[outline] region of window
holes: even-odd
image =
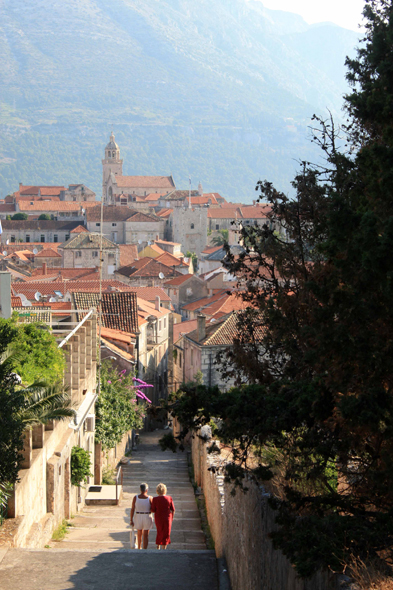
[[[216,224],[215,229],[218,230],[220,229],[219,224]]]
[[[191,223],[191,229],[194,229],[194,223]]]
[[[54,234],[53,239],[54,243],[57,243],[58,241],[58,235],[56,234]]]
[[[96,227],[100,227],[100,223],[96,223]]]
[[[97,258],[99,254],[99,252],[97,251],[93,251],[92,253],[92,257],[95,258]]]
[[[114,253],[113,252],[109,252],[108,256],[109,258],[113,258],[114,257]]]
[[[45,235],[41,235],[40,240],[41,243],[45,243]]]
[[[65,239],[67,242],[69,240],[70,236],[69,234],[66,234]]]
[[[180,353],[179,356],[179,367],[182,368],[182,353]]]
[[[15,243],[16,239],[15,241],[15,236],[13,235],[11,235],[10,241],[12,242],[10,243]]]
[[[75,257],[77,258],[81,258],[82,256],[82,252],[80,251],[76,251],[75,253]]]
[[[25,238],[26,243],[29,243],[30,241],[30,235],[26,235],[26,240]]]
[[[191,349],[191,365],[195,364],[193,363],[194,357],[193,359],[194,355],[193,353],[194,353],[193,349]]]
[[[117,225],[117,223],[112,223],[112,227],[116,227]]]
[[[166,328],[166,318],[164,318],[164,323],[163,326],[165,330]]]
[[[161,321],[159,321],[159,331],[161,331]]]

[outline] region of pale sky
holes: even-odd
[[[358,25],[362,20],[362,13],[365,2],[362,0],[261,0],[262,4],[267,8],[292,12],[301,15],[307,23],[311,24],[319,22],[329,21],[346,28],[358,31]]]

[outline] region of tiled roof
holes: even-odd
[[[212,254],[212,253],[217,251],[221,249],[223,247],[221,246],[206,246],[202,252],[202,254]]]
[[[44,276],[43,270],[43,266],[32,271],[32,280],[36,280],[45,279],[50,277],[50,280],[54,280],[57,278],[71,279],[75,280],[96,273],[97,275],[97,279],[99,278],[99,274],[96,267],[86,268],[46,268],[46,273]]]
[[[135,338],[135,334],[133,334],[119,330],[110,329],[103,326],[101,329],[101,336],[105,338],[114,339],[123,342],[127,344],[131,344],[132,342],[132,338]]]
[[[136,222],[149,223],[156,222],[161,220],[159,217],[152,213],[147,214],[145,213],[138,212],[129,219],[127,220],[132,223]]]
[[[45,220],[2,220],[3,231],[4,230],[10,231],[15,230],[47,230],[70,231],[79,225],[79,222],[75,221],[67,221]]]
[[[221,247],[217,250],[216,250],[210,254],[205,257],[205,260],[214,261],[222,261],[227,255],[225,248]],[[244,252],[244,248],[242,246],[238,245],[233,245],[231,246],[230,247],[230,251],[233,255],[237,256]]]
[[[181,246],[181,243],[179,242],[174,242],[163,240],[157,239],[159,240],[155,240],[155,244],[161,247],[160,245],[178,246]]]
[[[69,233],[77,233],[88,232],[88,231],[84,226],[80,225],[77,226],[77,227],[70,231],[72,232]]]
[[[218,321],[213,323],[206,323],[206,336],[202,341],[198,341],[198,332],[197,328],[193,331],[187,334],[187,337],[203,346],[231,346],[236,338],[239,336],[238,315],[236,311],[226,315]],[[257,333],[262,337],[262,331],[260,328]]]
[[[103,222],[109,222],[124,221],[131,217],[137,213],[135,210],[125,206],[105,205],[103,208]],[[101,222],[101,205],[96,205],[96,206],[87,210],[86,214],[86,218],[88,222]]]
[[[271,212],[271,207],[267,205],[261,205],[249,206],[244,206],[240,208],[242,219],[264,219],[268,216],[266,215]]]
[[[136,260],[138,260],[138,249],[136,244],[119,244],[120,254],[120,266],[126,266],[132,263]]]
[[[11,307],[22,307],[22,301],[20,297],[16,296],[11,296]]]
[[[15,192],[15,196],[18,195],[38,195],[39,191],[42,196],[59,196],[61,191],[66,190],[65,186],[50,186],[20,185],[19,190]]]
[[[101,341],[105,346],[107,348],[110,350],[115,354],[129,361],[135,361],[134,357],[129,353],[118,347],[111,342],[102,337]]]
[[[225,198],[223,197],[218,193],[212,192],[214,193],[203,193],[202,197],[214,197],[218,202],[223,203],[227,203]]]
[[[178,341],[182,334],[187,334],[191,332],[197,328],[197,319],[193,319],[195,320],[191,320],[178,323],[173,325],[173,341],[174,343]]]
[[[47,248],[42,250],[35,255],[35,258],[47,257],[54,258],[61,258],[61,255],[56,251],[50,248]]]
[[[102,292],[102,313],[103,323],[106,328],[123,331],[134,334],[138,331],[137,304],[137,296],[135,292]],[[91,292],[74,292],[72,296],[75,308],[79,310],[85,310],[91,307],[97,307],[99,303],[99,293]]]
[[[152,202],[159,201],[160,197],[164,195],[166,193],[150,193],[144,198],[144,202]]]
[[[186,275],[181,275],[172,279],[165,281],[165,287],[174,287],[179,286],[181,285],[192,277],[197,278],[199,278],[192,274],[184,274]]]
[[[161,248],[155,243],[151,244],[148,246],[160,255],[164,254],[166,251]]]
[[[212,304],[214,302],[221,299],[227,295],[227,290],[221,289],[217,293],[211,296],[205,297],[187,304],[182,307],[183,310],[190,311],[196,311],[194,310],[202,309],[207,306]]]
[[[165,292],[162,288],[158,287],[130,287],[130,290],[135,291],[139,300],[139,298],[152,302],[155,302],[156,297],[159,296],[161,301],[170,302],[171,300],[169,296]]]
[[[219,205],[219,203],[216,198],[212,195],[201,195],[203,196],[198,195],[196,196],[191,196],[191,205],[205,205],[209,204],[214,205]],[[188,203],[189,203],[189,199],[188,197],[184,200]]]
[[[116,183],[118,187],[131,188],[154,188],[171,189],[175,188],[174,182],[171,176],[116,176]]]
[[[183,190],[177,189],[173,191],[168,195],[162,198],[166,199],[164,200],[170,201],[183,200],[188,199],[189,195],[189,190]],[[199,196],[199,192],[196,190],[192,190],[191,193],[191,198]]]
[[[60,248],[67,249],[99,249],[101,245],[101,237],[99,234],[87,233],[78,233],[68,241],[61,244]],[[102,247],[105,249],[117,249],[120,247],[106,238],[102,236]]]
[[[15,212],[16,210],[15,204],[0,204],[0,212],[4,212],[9,213]]]
[[[5,257],[6,260],[16,258],[23,261],[29,261],[29,257],[25,254],[31,255],[30,251],[25,252],[21,250],[17,251],[12,252],[6,256]]]
[[[29,202],[25,201],[19,201],[18,205],[20,212],[39,211],[51,211],[55,212],[60,211],[79,212],[83,208],[94,207],[96,203],[92,202],[84,202],[54,201],[40,201],[34,200],[33,205]]]
[[[207,216],[211,219],[241,219],[241,213],[238,208],[228,207],[221,208],[209,208]]]
[[[173,213],[173,209],[169,208],[164,208],[166,209],[163,209],[158,212],[157,211],[157,216],[158,216],[162,218],[167,218]]]
[[[164,273],[164,278],[169,277],[178,276],[180,273],[171,267],[156,261],[156,259],[145,257],[125,267],[120,268],[115,272],[121,275],[126,276],[131,278],[136,277],[152,277],[159,278],[160,273]]]
[[[76,291],[91,292],[99,292],[99,280],[86,280],[82,279],[70,280],[38,281],[21,282],[19,283],[13,283],[14,295],[23,294],[30,301],[34,301],[34,295],[38,290],[42,295],[55,296],[55,291],[59,291],[63,296],[68,292],[72,293]],[[116,280],[102,280],[102,288],[104,291],[110,288],[114,288],[122,292],[133,291],[130,287]]]
[[[155,259],[158,262],[160,262],[167,265],[168,266],[184,266],[188,267],[190,263],[187,263],[167,252],[166,252]]]

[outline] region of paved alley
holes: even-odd
[[[180,590],[218,589],[215,553],[207,550],[192,486],[189,480],[185,453],[162,452],[157,443],[163,431],[141,434],[142,441],[124,469],[123,497],[119,506],[88,506],[71,520],[72,526],[62,542],[50,542],[50,548],[39,550],[9,549],[0,563],[0,590],[20,590],[28,583],[29,590],[59,590],[84,589],[109,590],[113,589]],[[131,550],[129,521],[132,498],[139,490],[140,482],[148,482],[150,495],[155,495],[155,486],[161,482],[165,483],[174,501],[176,511],[171,534],[172,542],[166,552],[157,550],[155,544],[155,527],[150,532],[148,551]]]

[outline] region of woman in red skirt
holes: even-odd
[[[167,489],[164,484],[160,483],[156,489],[158,496],[153,498],[151,506],[151,510],[155,515],[155,520],[157,532],[156,540],[157,550],[162,546],[166,549],[167,545],[171,543],[170,536],[173,518],[175,511],[174,503],[171,496],[166,495]]]

